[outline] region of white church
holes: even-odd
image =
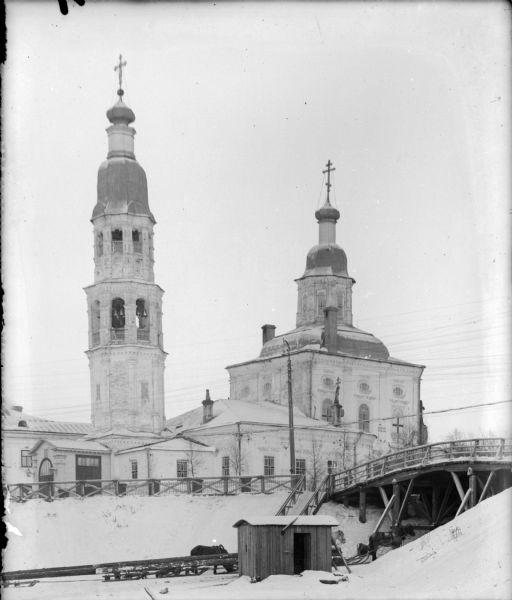
[[[296,329],[277,335],[275,325],[263,325],[262,348],[259,356],[229,366],[230,398],[213,401],[207,389],[196,410],[166,420],[164,394],[165,353],[162,320],[162,288],[154,281],[154,217],[149,207],[146,176],[134,153],[134,113],[123,101],[121,79],[117,103],[107,111],[108,154],[98,171],[97,200],[92,212],[94,243],[94,282],[86,287],[88,322],[88,356],[90,372],[91,423],[58,422],[31,416],[7,397],[3,410],[3,480],[6,484],[95,479],[111,480],[274,475],[290,473],[289,423],[289,365],[294,408],[295,472],[306,475],[312,487],[326,474],[410,444],[426,443],[426,430],[421,419],[420,383],[424,367],[393,358],[381,340],[353,326],[352,297],[353,279],[349,276],[346,254],[336,242],[336,225],[341,213],[329,203],[331,163],[327,164],[327,190],[325,203],[315,214],[319,227],[318,243],[307,253],[305,272],[296,280],[298,287]]]

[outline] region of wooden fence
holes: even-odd
[[[296,476],[286,475],[269,476],[209,477],[154,479],[91,480],[77,481],[61,481],[8,484],[4,485],[4,494],[8,494],[11,501],[23,502],[32,499],[43,499],[48,501],[70,497],[81,498],[86,498],[99,495],[110,496],[160,496],[176,494],[215,495],[234,495],[242,493],[262,493],[267,494],[285,491],[292,491],[296,484]]]

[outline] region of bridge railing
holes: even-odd
[[[272,476],[202,477],[184,478],[96,480],[70,481],[42,481],[26,483],[6,484],[3,491],[9,495],[11,501],[23,502],[32,499],[54,500],[71,497],[78,498],[86,498],[99,495],[110,496],[160,496],[176,494],[215,495],[234,495],[244,493],[261,493],[268,494],[293,490],[296,484],[296,476],[286,475],[276,475]]]
[[[512,457],[512,440],[504,438],[475,438],[464,440],[457,440],[407,448],[364,463],[334,475],[334,482],[333,487],[336,491],[380,477],[393,472],[408,468],[419,467],[429,464],[444,462],[466,460],[474,458],[479,459],[500,460]]]
[[[429,464],[462,461],[473,459],[496,461],[512,459],[512,439],[504,438],[475,438],[464,440],[458,440],[411,447],[361,464],[341,472],[326,476],[319,485],[306,505],[302,509],[301,514],[314,514],[320,505],[334,493],[388,474],[408,468],[420,467]]]

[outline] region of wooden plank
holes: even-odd
[[[388,514],[391,507],[395,500],[395,496],[393,495],[386,506],[372,534],[374,534],[378,532],[385,518]]]
[[[465,507],[468,502],[471,495],[471,488],[469,488],[466,493],[456,513],[455,517],[457,517],[465,508]]]
[[[464,493],[462,485],[459,478],[458,474],[453,471],[450,471],[453,480],[460,497],[461,501],[464,499]]]
[[[495,473],[495,471],[491,471],[488,476],[487,480],[484,486],[479,499],[478,498],[478,503],[482,501],[484,498],[490,487],[491,482]]]
[[[437,525],[442,517],[451,493],[454,484],[452,479],[450,479],[447,486],[438,512],[434,516],[433,525]]]
[[[409,482],[404,498],[402,504],[398,513],[397,522],[397,524],[400,524],[403,518],[407,505],[408,502],[413,489],[414,483],[414,478],[409,481]]]

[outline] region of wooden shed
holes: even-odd
[[[298,574],[305,570],[321,570],[330,572],[332,566],[331,543],[331,528],[339,525],[336,520],[329,516],[302,516],[291,515],[287,516],[258,517],[239,520],[232,526],[238,528],[238,550],[239,574],[262,580],[272,574]]]

